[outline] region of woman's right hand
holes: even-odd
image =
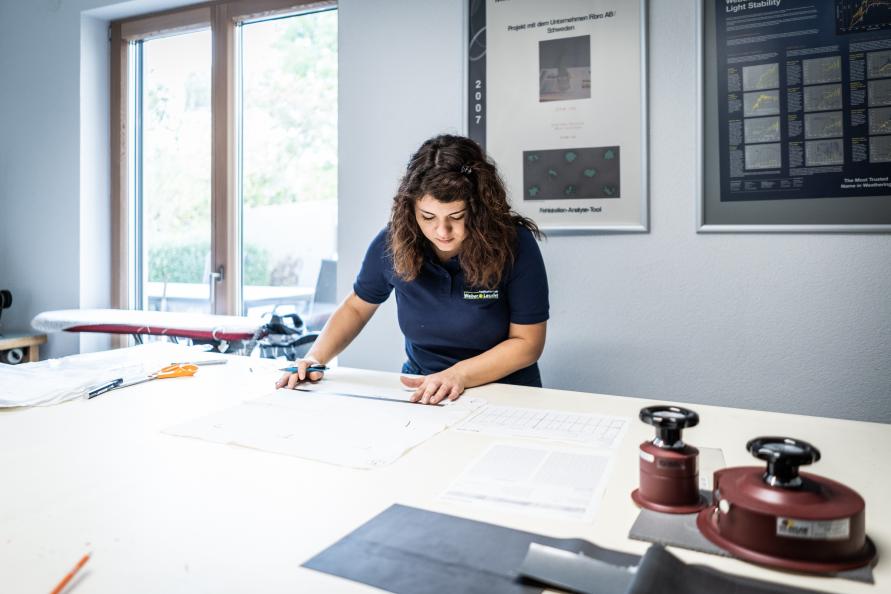
[[[315,370],[307,372],[307,368],[311,366],[323,366],[321,362],[311,357],[305,357],[294,362],[293,367],[297,367],[297,371],[292,373],[286,373],[277,381],[275,385],[277,389],[283,388],[294,389],[300,383],[306,381],[317,382],[324,376],[324,372]]]

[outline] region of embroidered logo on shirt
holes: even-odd
[[[466,300],[495,300],[499,299],[499,290],[489,290],[471,291],[465,290],[462,297]]]

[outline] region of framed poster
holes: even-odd
[[[704,0],[701,12],[703,71],[700,93],[703,118],[698,226],[699,232],[812,232],[891,231],[891,8],[887,4],[858,0]]]
[[[647,133],[645,19],[645,0],[469,0],[468,87],[468,136],[479,142],[496,162],[506,182],[513,208],[536,222],[544,231],[647,231]]]

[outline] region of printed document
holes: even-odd
[[[612,464],[612,454],[607,453],[539,447],[529,447],[498,443],[493,445],[462,474],[442,495],[442,499],[472,504],[508,508],[517,511],[555,516],[565,519],[586,521],[593,518],[605,487]]]

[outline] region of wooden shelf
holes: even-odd
[[[35,362],[39,360],[39,345],[47,343],[47,338],[45,334],[29,332],[3,331],[0,335],[0,351],[5,351],[17,348],[27,348],[25,362]]]

